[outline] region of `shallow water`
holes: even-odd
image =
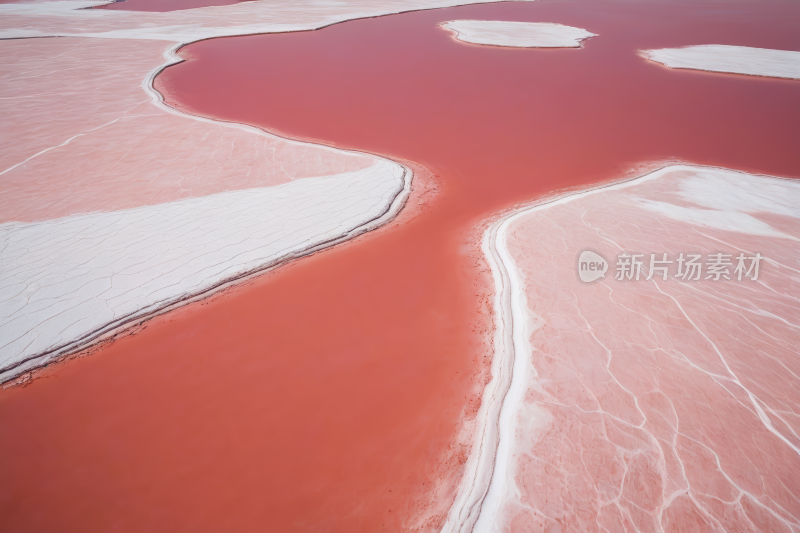
[[[406,223],[312,257],[202,305],[191,306],[89,357],[57,368],[54,377],[0,393],[0,454],[7,459],[0,466],[0,511],[12,530],[149,530],[394,531],[432,495],[431,487],[464,457],[447,455],[465,411],[475,408],[475,381],[485,368],[486,284],[468,243],[481,219],[556,189],[613,179],[640,162],[675,159],[779,175],[800,176],[800,82],[666,69],[638,57],[636,50],[709,43],[800,50],[800,9],[789,3],[584,2],[510,3],[442,9],[348,22],[312,32],[213,39],[180,50],[190,61],[166,70],[156,81],[173,105],[203,115],[257,125],[283,134],[415,161],[435,173],[441,189],[422,215]],[[458,18],[558,22],[598,33],[582,49],[520,50],[459,44],[436,24]]]

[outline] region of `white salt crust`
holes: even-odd
[[[552,47],[559,48],[568,47],[577,48],[582,46],[582,41],[597,35],[583,29],[552,23],[538,23],[495,21],[467,20],[456,20],[442,23],[441,27],[455,32],[455,38],[461,41],[476,44],[510,47],[518,47],[531,48],[537,47],[548,48]]]
[[[254,273],[352,237],[390,220],[401,207],[409,191],[409,170],[386,160],[365,169],[321,178],[309,178],[274,187],[226,192],[210,196],[115,212],[89,214],[36,223],[13,222],[0,225],[0,353],[0,379],[6,379],[84,345],[110,331]]]
[[[168,12],[129,12],[118,10],[94,10],[86,8],[112,3],[107,0],[65,0],[53,1],[0,4],[0,39],[60,36],[162,40],[185,43],[216,37],[255,34],[314,30],[344,21],[420,10],[505,1],[499,0],[297,0],[290,2],[282,0],[261,0],[224,6],[216,6]]]
[[[244,190],[115,212],[74,216],[37,223],[9,223],[0,225],[0,375],[0,384],[66,354],[85,348],[147,317],[161,313],[264,270],[343,241],[386,223],[396,215],[410,193],[411,170],[376,156],[374,165],[363,170],[321,178],[309,178],[271,188]],[[269,0],[167,13],[132,12],[85,9],[108,1],[67,1],[0,4],[0,39],[70,36],[116,39],[143,39],[172,41],[164,53],[165,63],[148,74],[141,85],[155,107],[176,115],[267,136],[271,135],[255,128],[193,116],[168,107],[152,84],[156,75],[167,66],[182,61],[174,52],[189,42],[220,36],[311,30],[348,20],[415,10],[487,2],[483,0],[386,0],[382,2],[308,0],[289,3]],[[340,151],[315,145],[318,149]]]
[[[541,324],[536,317],[530,315],[524,283],[507,246],[508,231],[515,222],[524,216],[591,195],[633,187],[677,171],[691,171],[695,176],[682,181],[680,195],[682,199],[707,208],[707,215],[699,220],[695,216],[683,217],[683,211],[659,209],[654,211],[695,224],[716,228],[722,227],[734,212],[743,215],[774,208],[777,213],[800,217],[800,185],[792,181],[718,168],[680,165],[672,165],[640,177],[561,196],[523,208],[503,217],[490,226],[484,234],[482,248],[490,265],[495,285],[494,313],[495,319],[494,356],[492,364],[492,379],[486,387],[479,412],[475,439],[457,495],[441,533],[485,533],[499,531],[506,495],[514,491],[513,453],[518,417],[532,370],[527,355],[531,353],[530,336]],[[728,230],[758,235],[763,229],[745,225]],[[776,236],[777,231],[768,226],[772,236]],[[756,195],[746,196],[748,191],[758,191]],[[648,208],[647,202],[641,202],[642,207]]]
[[[698,45],[681,48],[648,50],[642,52],[645,57],[652,61],[660,63],[672,68],[688,69],[790,79],[800,79],[800,52],[724,45]]]

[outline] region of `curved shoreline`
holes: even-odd
[[[384,226],[393,220],[404,206],[410,194],[414,172],[407,166],[377,155],[351,150],[344,150],[316,143],[296,140],[244,124],[211,119],[187,113],[167,105],[162,95],[153,85],[155,78],[166,68],[186,60],[176,55],[177,50],[195,41],[176,43],[164,52],[165,63],[153,69],[141,83],[142,90],[150,97],[153,105],[174,115],[242,130],[257,135],[278,137],[297,145],[310,145],[334,152],[352,154],[365,154],[377,160],[399,165],[403,170],[402,178],[403,184],[395,192],[391,201],[379,216],[365,220],[358,226],[337,236],[314,243],[299,251],[267,259],[264,264],[245,273],[228,278],[200,291],[169,300],[156,303],[101,326],[76,339],[34,354],[0,368],[0,385],[13,384],[27,381],[27,374],[40,370],[65,358],[91,348],[158,316],[192,303],[206,299],[225,289],[281,267],[290,262],[351,240],[362,234]]]
[[[474,529],[476,525],[484,523],[487,519],[481,520],[481,511],[484,510],[484,515],[489,516],[492,509],[493,502],[492,497],[494,493],[490,491],[492,481],[492,477],[496,477],[499,483],[509,479],[500,475],[502,471],[500,467],[496,466],[503,442],[501,439],[501,434],[503,419],[501,419],[503,412],[503,404],[511,405],[516,398],[508,395],[515,378],[521,376],[521,374],[514,375],[509,371],[504,374],[504,380],[497,380],[497,383],[491,382],[493,393],[491,401],[496,408],[492,410],[489,404],[486,409],[489,416],[483,416],[477,421],[481,428],[480,434],[483,438],[481,442],[481,446],[474,448],[474,454],[469,454],[466,458],[470,461],[468,471],[471,476],[468,480],[465,476],[463,484],[468,490],[463,491],[465,494],[464,499],[459,492],[459,499],[457,503],[461,504],[464,500],[471,505],[466,506],[462,505],[459,508],[462,512],[457,518],[461,519],[463,517],[470,521],[469,528]],[[514,320],[513,311],[512,306],[513,302],[509,301],[508,306],[509,310],[505,320],[504,332],[501,341],[504,343],[509,344],[512,351],[506,362],[506,368],[513,369],[516,363],[522,363],[522,357],[516,359],[513,357],[515,328],[514,327],[515,322],[523,326],[525,323],[523,315],[523,321],[519,322]],[[503,258],[499,256],[499,252],[497,248],[498,243],[495,241],[499,238],[495,227],[495,232],[491,235],[487,232],[485,236],[488,242],[487,246],[495,245],[493,251],[497,256],[494,262],[490,256],[491,252],[486,254],[494,276],[496,268],[499,268],[498,263],[502,264]],[[500,284],[506,289],[496,291],[495,298],[500,300],[504,297],[509,300],[513,298],[513,294],[501,294],[511,292],[511,279],[506,271],[504,281]],[[481,470],[479,462],[481,458],[481,453],[489,464],[488,469]],[[474,244],[481,240],[479,235],[473,235],[481,232],[475,231],[468,241]],[[494,365],[502,362],[499,358],[492,358],[491,364]],[[492,427],[492,416],[496,414],[497,418],[497,423]],[[504,219],[513,216],[514,213],[505,212]],[[516,274],[516,270],[511,262],[511,270],[512,274]],[[406,209],[401,212],[401,217],[410,210]],[[503,319],[498,313],[497,319],[498,323]],[[544,199],[540,201],[546,203],[553,200]],[[173,53],[174,55],[180,47],[176,47]],[[390,228],[395,228],[397,224],[393,224]],[[527,379],[530,379],[530,371],[527,375]],[[477,466],[474,468],[471,466],[474,462]],[[163,94],[170,95],[169,90]],[[416,170],[417,166],[409,165]],[[504,246],[505,240],[499,244]],[[484,391],[479,390],[478,396]],[[236,123],[230,123],[234,128]],[[525,337],[525,332],[523,332],[521,337]],[[488,282],[483,285],[489,287]],[[522,300],[523,310],[525,302]],[[244,290],[249,290],[249,287],[245,287]],[[456,495],[454,491],[449,494]],[[180,101],[175,104],[180,106]],[[495,446],[492,452],[491,446]],[[513,227],[512,230],[509,234],[513,234]],[[355,244],[356,248],[361,245]],[[485,441],[486,446],[482,446]],[[202,109],[200,106],[196,109]],[[497,278],[495,282],[497,287]],[[500,353],[498,350],[498,357]],[[494,476],[496,472],[498,475]]]
[[[385,162],[402,168],[402,185],[395,190],[391,200],[377,216],[365,219],[359,225],[332,238],[328,238],[312,243],[303,249],[274,257],[266,257],[263,264],[246,272],[227,278],[201,290],[163,301],[157,302],[99,326],[78,338],[30,355],[0,368],[0,386],[9,382],[27,382],[26,374],[39,370],[70,356],[91,348],[149,320],[188,304],[206,299],[223,290],[278,268],[290,262],[351,240],[362,234],[384,226],[393,220],[404,206],[410,195],[414,172],[407,166],[384,157],[358,151],[335,148],[321,144],[291,139],[249,125],[212,119],[184,112],[167,105],[162,95],[153,85],[155,79],[165,68],[186,61],[174,53],[188,43],[179,43],[164,51],[166,62],[152,70],[142,82],[141,87],[150,98],[153,105],[172,114],[185,118],[233,128],[266,137],[275,136],[295,145],[312,146],[336,153],[367,155],[377,163]],[[68,219],[84,216],[79,214],[64,217]],[[122,213],[132,209],[124,209],[112,213]]]
[[[365,233],[382,227],[393,220],[405,204],[410,194],[413,173],[409,167],[400,164],[403,170],[403,185],[396,190],[390,204],[376,217],[365,220],[359,225],[334,237],[313,243],[301,250],[267,259],[263,264],[246,272],[222,280],[207,288],[171,299],[155,303],[97,328],[79,338],[17,361],[0,369],[0,385],[15,380],[25,380],[25,374],[41,369],[64,358],[90,348],[162,314],[169,312],[185,305],[206,299],[225,289],[261,275],[285,265],[290,262],[351,240]]]
[[[489,0],[485,2],[446,2],[441,5],[388,12],[375,15],[360,13],[331,22],[310,27],[279,31],[269,31],[276,24],[267,22],[262,32],[248,28],[241,32],[218,35],[203,35],[203,30],[212,28],[199,28],[197,38],[183,39],[169,47],[163,53],[165,62],[153,69],[141,82],[141,88],[150,98],[152,104],[159,109],[180,117],[236,129],[261,136],[278,138],[299,146],[312,146],[336,153],[366,155],[378,162],[387,162],[401,166],[403,184],[395,192],[390,202],[378,217],[366,219],[358,226],[333,238],[328,238],[312,244],[300,251],[269,258],[259,267],[223,280],[207,288],[169,300],[158,302],[95,328],[76,339],[59,344],[0,367],[0,385],[12,382],[26,382],[28,374],[95,346],[151,319],[188,304],[205,299],[235,284],[240,283],[280,267],[292,261],[353,239],[362,234],[386,225],[394,219],[406,203],[411,191],[413,172],[409,167],[385,157],[363,151],[339,149],[317,142],[298,140],[246,124],[213,119],[188,113],[167,105],[163,96],[154,86],[155,78],[167,68],[186,60],[176,54],[183,47],[196,42],[222,37],[313,31],[349,21],[378,16],[386,16],[409,12],[479,3],[491,3],[502,0]],[[86,37],[103,38],[103,35],[52,32],[48,34],[9,37],[15,39],[53,37]],[[100,2],[80,2],[80,7],[67,8],[67,11],[77,11],[110,3],[105,0]],[[236,26],[229,28],[235,32]],[[147,38],[147,34],[138,38]]]
[[[495,285],[494,312],[495,320],[494,356],[492,364],[492,378],[483,395],[474,442],[457,495],[441,533],[493,532],[500,509],[505,483],[513,473],[508,471],[515,431],[514,419],[524,393],[526,367],[525,358],[516,355],[529,353],[530,318],[524,285],[506,244],[507,231],[516,220],[526,215],[601,192],[622,189],[656,179],[672,171],[705,168],[732,171],[720,167],[680,164],[671,164],[654,169],[645,174],[558,195],[518,208],[496,220],[484,233],[482,249],[490,265]],[[778,176],[760,175],[775,179],[791,179]]]
[[[163,40],[177,42],[180,47],[201,41],[216,38],[314,31],[356,20],[464,6],[510,2],[530,2],[536,0],[456,0],[452,2],[434,0],[433,5],[422,5],[385,11],[378,9],[374,12],[360,11],[343,15],[328,15],[332,20],[316,23],[294,23],[268,22],[256,25],[222,26],[201,26],[204,20],[179,26],[159,26],[154,23],[135,21],[141,25],[130,28],[111,29],[99,32],[39,31],[28,28],[20,30],[0,27],[0,41],[5,40],[52,37],[90,37],[94,38]],[[7,11],[18,16],[79,15],[84,11],[89,10],[107,17],[116,17],[123,23],[126,15],[131,17],[153,15],[168,18],[177,11],[163,12],[108,10],[93,10],[98,7],[113,4],[116,0],[61,0],[15,4],[0,4],[0,13]],[[186,9],[179,12],[200,15],[196,10],[244,7],[253,7],[257,2],[241,2],[233,4]],[[38,13],[29,8],[46,2],[53,11]],[[153,33],[148,30],[163,30],[163,33]],[[192,30],[182,33],[183,29],[188,27]],[[85,24],[79,28],[90,29]],[[92,19],[86,18],[82,22],[88,22]]]

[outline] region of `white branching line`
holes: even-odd
[[[499,527],[495,520],[501,510],[502,496],[508,489],[505,485],[511,481],[511,472],[507,471],[514,437],[513,418],[510,413],[516,413],[515,399],[520,399],[519,391],[524,385],[524,376],[520,375],[525,369],[523,354],[527,341],[526,323],[527,313],[525,297],[515,264],[507,248],[506,232],[512,223],[522,216],[602,192],[622,189],[653,180],[673,171],[684,170],[696,170],[698,166],[672,165],[653,171],[643,176],[564,195],[510,213],[494,223],[485,233],[483,249],[491,268],[496,290],[494,315],[498,332],[495,338],[495,360],[492,380],[486,387],[479,417],[495,417],[480,421],[481,431],[477,432],[464,477],[442,533],[463,533],[491,531]],[[775,429],[757,398],[741,384],[713,343],[708,339],[734,379],[726,378],[742,387],[748,394],[758,417],[767,428],[799,454],[800,450]],[[504,388],[500,381],[509,379],[509,371],[511,383]],[[497,402],[502,404],[493,408],[488,405]]]
[[[95,131],[111,125],[121,120],[129,118],[137,118],[147,116],[155,116],[161,114],[149,114],[145,115],[131,115],[119,117],[109,122],[75,135],[69,138],[60,144],[47,148],[8,168],[0,173],[1,176],[9,172],[35,158],[45,153],[68,144],[75,139]]]

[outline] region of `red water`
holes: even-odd
[[[113,3],[95,7],[95,9],[103,9],[129,11],[166,12],[206,7],[231,5],[254,0],[122,0]]]
[[[164,72],[157,81],[175,104],[200,114],[259,125],[291,135],[413,160],[436,173],[442,191],[417,219],[314,256],[204,305],[194,305],[89,357],[58,367],[54,377],[0,393],[0,515],[6,531],[396,531],[430,499],[446,507],[448,495],[431,493],[435,481],[457,472],[458,459],[447,455],[463,412],[476,399],[471,382],[485,369],[481,329],[487,322],[480,299],[489,288],[478,284],[480,264],[466,254],[472,228],[495,211],[559,188],[614,178],[629,164],[667,158],[800,177],[800,82],[667,69],[639,58],[636,49],[715,43],[800,51],[800,5],[759,0],[745,3],[542,1],[426,11],[345,23],[314,32],[219,39],[195,43],[180,53],[193,59]],[[435,25],[456,18],[559,22],[599,33],[580,50],[520,50],[463,45]]]

